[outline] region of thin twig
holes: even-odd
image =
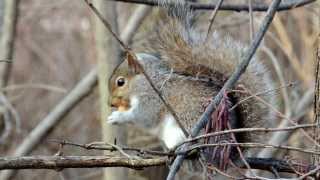
[[[315,168],[315,166],[311,165],[303,164],[299,163],[289,160],[283,159],[285,160],[280,160],[272,158],[256,158],[248,157],[246,159],[249,164],[256,169],[271,171],[275,170],[278,172],[284,172],[297,174],[300,173],[305,173],[309,171],[310,170]],[[245,167],[241,164],[236,164],[241,168]],[[300,170],[299,172],[295,169],[299,169]]]
[[[62,93],[67,93],[67,90],[64,88],[51,85],[45,84],[32,83],[30,83],[25,84],[11,84],[5,87],[1,88],[0,87],[0,91],[9,91],[23,89],[29,89],[27,88],[36,89],[42,89],[55,92]]]
[[[252,4],[252,0],[248,0],[249,12],[249,18],[250,22],[249,20],[250,30],[250,40],[252,41],[254,37],[254,26],[253,15]]]
[[[304,149],[290,146],[276,145],[260,143],[254,143],[250,142],[244,143],[233,143],[227,142],[229,143],[218,143],[204,144],[196,145],[192,146],[185,150],[179,151],[177,151],[177,154],[183,154],[187,152],[189,152],[196,149],[200,149],[209,147],[226,146],[237,146],[251,148],[271,148],[287,150],[295,151],[308,154],[316,155],[320,155],[320,152],[318,151]]]
[[[241,160],[244,164],[247,169],[248,169],[249,173],[256,177],[257,176],[253,170],[252,172],[252,169],[246,160],[239,146],[236,146],[236,148],[239,154]],[[234,142],[237,142],[236,138],[234,134],[235,133],[231,133],[231,136]],[[227,128],[231,129],[231,127],[229,123],[228,125],[229,127]]]
[[[212,26],[215,18],[218,12],[218,10],[221,6],[223,2],[223,0],[219,0],[218,4],[217,5],[212,13],[210,20],[210,22],[208,30],[206,35],[205,42],[207,42],[209,35],[212,31]]]
[[[298,178],[298,180],[303,180],[307,177],[317,173],[320,171],[320,167],[319,164],[316,168],[303,175]]]
[[[224,172],[220,170],[214,166],[208,166],[209,169],[215,171],[219,174],[227,178],[232,179],[241,179],[238,177],[236,177]]]
[[[317,42],[316,59],[315,78],[315,84],[314,89],[315,93],[313,98],[314,100],[314,104],[313,108],[314,114],[314,123],[318,124],[316,125],[318,126],[314,128],[314,136],[318,143],[320,140],[320,34],[318,34]],[[313,159],[313,163],[315,164],[319,164],[320,162],[320,156],[314,156]],[[320,148],[316,146],[315,149],[318,150],[320,149]]]
[[[282,21],[280,17],[281,16],[275,16],[274,23],[274,27],[279,36],[278,36],[280,43],[281,46],[288,58],[287,59],[290,65],[294,71],[296,76],[297,76],[305,88],[309,88],[309,81],[310,77],[308,77],[309,75],[305,70],[304,68],[301,68],[302,63],[301,63],[300,59],[294,49],[292,38],[289,36],[289,32],[286,28],[286,26]]]
[[[313,99],[314,89],[310,89],[306,92],[305,92],[303,96],[298,100],[298,104],[294,106],[294,108],[292,111],[293,113],[289,119],[290,119],[295,122],[299,123],[299,119],[308,111],[306,109],[312,104]],[[270,144],[280,144],[286,141],[290,136],[291,132],[289,131],[285,132],[277,132],[272,135],[268,142]],[[276,152],[272,151],[270,150],[272,149],[265,149],[258,153],[259,158],[260,157],[269,157],[273,155],[271,154]],[[282,122],[276,127],[281,128],[286,127],[290,125],[291,124],[289,120],[284,119],[284,120],[280,121]]]
[[[188,137],[189,135],[189,133],[185,128],[180,120],[178,116],[171,105],[168,103],[166,101],[159,90],[157,88],[153,83],[151,79],[144,69],[143,70],[143,66],[137,61],[135,62],[138,63],[142,71],[142,72],[151,86],[152,88],[156,93],[160,99],[167,109],[171,114],[173,116],[179,127],[182,131],[184,133],[185,137]]]
[[[260,97],[259,96],[255,96],[254,94],[244,87],[243,87],[248,94],[249,92],[249,94],[254,96],[257,100],[269,107],[270,109],[276,113],[277,113],[278,116],[285,119],[289,122],[294,125],[298,125],[297,122],[296,122],[291,119],[287,117],[282,113],[279,111],[269,103]],[[299,129],[302,133],[304,135],[312,142],[317,146],[320,147],[320,145],[315,139],[311,137],[312,136],[303,130],[304,129]]]
[[[152,8],[150,6],[146,6],[142,5],[136,8],[132,14],[131,17],[126,24],[127,24],[123,31],[121,32],[120,37],[123,42],[127,44],[130,44],[133,36],[136,31],[140,26],[143,21],[147,15],[151,12]]]
[[[8,138],[11,132],[12,132],[12,128],[13,124],[10,118],[10,115],[8,111],[7,111],[5,107],[1,107],[0,111],[0,115],[3,115],[3,126],[4,126],[3,130],[0,135],[0,144],[3,144],[7,142],[5,141],[9,139]]]
[[[103,18],[102,14],[99,12],[91,2],[88,1],[90,0],[84,0],[85,2],[91,9],[104,25],[113,36],[119,43],[122,47],[125,50],[129,50],[129,48],[118,36],[113,30],[111,26],[105,18]]]
[[[3,93],[0,92],[0,101],[3,105],[5,108],[6,109],[10,112],[10,116],[11,114],[13,118],[14,118],[16,126],[16,131],[19,135],[21,132],[21,119],[19,114],[12,104]]]
[[[237,106],[244,102],[249,100],[250,99],[255,97],[256,96],[266,95],[267,94],[287,87],[291,87],[295,85],[297,83],[288,83],[290,84],[283,85],[279,87],[272,89],[270,89],[260,92],[250,95],[244,98],[239,101],[228,110],[230,111],[234,110]],[[242,93],[243,91],[236,90],[232,90],[228,92],[238,92]]]
[[[279,80],[280,85],[283,86],[286,84],[283,71],[276,56],[272,51],[272,50],[265,45],[265,43],[263,43],[263,45],[261,48],[261,50],[265,52],[269,57],[273,66],[277,76]],[[285,87],[281,89],[283,99],[284,103],[284,114],[288,117],[292,115],[292,111],[290,105],[291,105],[288,93],[288,89],[289,88]]]
[[[65,145],[80,147],[89,150],[104,150],[113,151],[118,150],[112,146],[104,144],[105,145],[100,144],[98,147],[97,145],[92,143],[84,144],[76,143],[64,140],[57,140],[51,139],[53,140],[49,140],[49,142],[53,142]],[[147,150],[138,148],[126,147],[120,147],[122,150],[127,151],[134,151],[140,154],[147,154],[159,156],[173,156],[174,154],[169,152],[155,151],[151,150]],[[104,141],[103,143],[105,143]]]
[[[87,144],[88,147],[92,147],[97,146],[106,145],[110,146],[114,149],[116,150],[121,154],[130,159],[134,158],[133,157],[127,153],[119,146],[115,144],[113,144],[106,142],[94,142]]]
[[[269,132],[288,131],[293,131],[298,129],[307,128],[313,128],[317,126],[317,124],[300,124],[302,125],[297,125],[289,127],[281,128],[249,128],[231,129],[222,131],[214,132],[202,135],[200,135],[194,138],[184,141],[181,145],[185,143],[198,141],[199,140],[204,138],[218,136],[233,133],[253,132]]]

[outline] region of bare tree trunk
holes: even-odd
[[[3,31],[3,27],[4,13],[4,1],[0,1],[0,38],[1,40],[1,36]],[[0,119],[0,136],[2,136],[5,130],[5,124],[3,119]]]
[[[318,127],[316,127],[314,132],[315,138],[319,143],[320,137],[320,35],[319,33],[317,44],[316,59],[316,64],[315,83],[315,87],[314,106],[314,116],[315,116],[314,120],[318,125]],[[316,165],[320,163],[320,158],[318,155],[314,155],[313,159],[314,163],[314,165]],[[320,147],[316,146],[316,150],[319,150],[319,148]]]
[[[119,127],[106,124],[106,118],[110,113],[110,109],[108,105],[109,90],[108,85],[108,80],[112,72],[115,67],[120,61],[119,54],[120,56],[120,48],[118,43],[112,35],[107,30],[99,19],[95,17],[96,37],[98,69],[99,88],[100,94],[101,116],[101,121],[103,141],[111,143],[116,139],[118,144],[126,144],[126,132],[125,127]],[[118,32],[117,27],[118,26],[117,21],[116,6],[115,2],[109,2],[98,0],[100,1],[95,1],[95,4],[98,9],[106,18],[106,19],[111,25],[115,32]],[[104,175],[105,179],[112,180],[127,180],[127,169],[123,168],[109,168],[105,170]]]
[[[13,56],[13,51],[14,41],[16,29],[17,18],[18,14],[17,12],[18,4],[19,0],[2,0],[0,3],[0,60],[11,60],[12,62]],[[8,110],[5,110],[0,117],[0,142],[5,140],[9,135],[12,128],[12,123],[8,117],[10,117],[10,114]],[[11,69],[12,63],[0,62],[0,89],[6,86],[8,82]],[[5,104],[4,100],[0,100],[1,105]],[[4,92],[0,92],[0,96],[4,97]]]
[[[4,5],[5,5],[4,1],[0,1],[0,34],[2,34],[2,30],[3,32],[2,28],[3,29],[4,13]]]
[[[19,0],[5,0],[4,3],[4,8],[3,25],[1,29],[0,52],[0,59],[12,60],[13,58],[13,52],[14,40],[16,28],[17,15],[18,15],[17,11],[18,3]],[[11,70],[12,63],[1,63],[0,66],[0,87],[2,87],[6,86],[8,81]]]

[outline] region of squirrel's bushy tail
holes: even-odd
[[[176,6],[171,6],[169,0],[159,2],[164,6],[168,6],[167,10],[170,12],[159,21],[156,28],[156,35],[152,37],[147,46],[149,52],[153,54],[157,54],[160,58],[172,68],[174,72],[181,73],[195,77],[206,77],[217,83],[222,87],[224,83],[230,76],[240,61],[247,48],[242,44],[229,37],[222,37],[216,32],[209,34],[208,39],[206,30],[200,30],[208,28],[199,28],[195,21],[195,16],[186,3],[179,1],[175,1]],[[243,85],[253,93],[261,92],[275,88],[270,76],[270,72],[266,70],[265,66],[258,59],[253,59],[247,70],[241,77],[238,83]],[[244,127],[270,127],[273,114],[267,107],[257,100],[253,98],[239,105]],[[264,96],[266,101],[272,105],[276,104],[274,96]],[[245,96],[241,94],[236,97],[241,98]],[[207,27],[210,24],[206,23]]]

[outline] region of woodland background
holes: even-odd
[[[0,110],[2,118],[0,120],[0,156],[8,156],[13,154],[32,130],[40,123],[73,88],[98,62],[98,51],[102,51],[98,38],[105,36],[105,32],[97,30],[100,23],[83,1],[75,0],[19,0],[0,0],[0,29],[5,22],[4,17],[6,10],[6,4],[16,2],[16,30],[13,37],[14,44],[11,52],[1,47],[0,52],[0,59],[11,59],[12,63],[0,62]],[[275,74],[275,78],[279,78],[275,73],[280,72],[283,84],[296,83],[283,91],[279,92],[285,99],[278,103],[284,106],[279,110],[289,117],[297,120],[301,123],[313,123],[314,117],[312,106],[315,76],[314,72],[316,55],[317,39],[319,32],[319,1],[309,5],[288,11],[283,11],[277,14],[259,50],[263,58],[269,62],[270,67]],[[99,90],[96,86],[89,94],[66,115],[63,119],[47,132],[45,137],[30,151],[29,155],[54,155],[59,149],[59,145],[50,140],[66,140],[79,143],[87,143],[101,140],[105,137],[113,137],[103,128],[110,128],[116,131],[125,133],[115,135],[123,137],[128,146],[155,149],[159,149],[160,143],[153,137],[131,126],[125,128],[105,127],[105,114],[101,115],[101,109],[100,102],[105,101],[105,95],[99,96]],[[250,43],[250,17],[247,12],[220,11],[214,23],[214,29],[227,33],[246,44]],[[11,179],[64,179],[69,180],[102,179],[104,168],[94,168],[92,169],[66,169],[62,171],[42,170],[18,170]],[[123,177],[117,179],[165,179],[167,168],[150,168],[143,171],[129,170],[129,174],[123,173]],[[118,21],[118,31],[123,31],[132,12],[140,6],[132,4],[117,3],[115,11]],[[143,36],[143,32],[147,30],[153,19],[155,12],[149,8],[148,16],[144,21],[131,42],[139,42]],[[62,151],[66,155],[95,155],[102,154],[102,151],[86,150],[75,147],[65,146]],[[313,146],[298,133],[288,135],[287,144],[303,147]],[[94,2],[104,15],[112,12],[102,12],[110,7],[110,2],[98,0]],[[253,23],[257,30],[264,14],[264,13],[254,12]],[[0,33],[2,39],[10,30],[2,28]],[[296,155],[306,162],[310,161],[310,156]],[[204,20],[208,19],[210,12],[202,11]],[[282,156],[289,153],[282,151],[277,153]],[[254,3],[265,3],[271,1],[254,1]],[[278,63],[272,63],[272,59]]]

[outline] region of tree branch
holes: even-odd
[[[117,151],[117,149],[113,145],[109,143],[103,142],[103,144],[99,143],[98,144],[93,142],[93,143],[84,144],[76,143],[64,140],[50,140],[50,142],[53,142],[58,143],[64,146],[65,145],[79,147],[83,148],[87,150],[100,150],[113,151]],[[133,151],[140,154],[145,154],[159,156],[172,156],[175,154],[170,152],[165,152],[152,150],[148,150],[139,148],[127,147],[118,147],[120,148],[124,151]]]
[[[159,166],[163,166],[168,164],[170,160],[166,157],[161,157],[145,159],[138,159],[122,157],[106,156],[25,156],[23,157],[4,157],[0,158],[0,170],[11,169],[48,169],[59,170],[67,168],[87,168],[110,167],[125,167],[138,170],[149,167]],[[253,169],[257,169],[269,171],[285,172],[290,173],[296,173],[296,169],[297,170],[302,173],[306,173],[310,171],[316,170],[316,166],[280,160],[269,158],[246,158],[246,160],[250,165]],[[237,165],[240,168],[246,168],[246,166],[241,162],[237,163]]]
[[[297,8],[316,1],[317,0],[284,0],[279,6],[276,11],[280,11],[289,10],[295,8]],[[247,4],[222,4],[219,10],[236,11],[249,11],[249,5]],[[211,10],[216,8],[217,4],[218,3],[213,3],[209,4],[199,3],[189,2],[191,8],[195,10]],[[130,3],[143,4],[151,6],[157,6],[159,5],[158,1],[152,0],[106,0],[109,1],[115,1],[119,2]],[[252,4],[252,11],[267,11],[268,9],[268,5],[266,4]],[[171,2],[170,4],[169,2],[169,6],[175,6],[175,3]]]
[[[236,133],[247,132],[269,132],[288,131],[292,131],[304,128],[313,128],[317,126],[317,124],[315,123],[313,124],[304,124],[292,126],[280,128],[243,128],[226,130],[222,131],[218,131],[201,135],[198,136],[194,138],[186,140],[187,141],[182,142],[182,144],[189,142],[193,142],[201,139],[204,138],[218,136],[226,134]]]
[[[147,167],[158,166],[162,166],[167,164],[169,158],[163,157],[147,159],[137,159],[121,157],[107,156],[25,156],[23,157],[4,157],[0,158],[0,170],[9,169],[52,169],[75,168],[83,168],[106,167],[125,167],[135,169],[139,169]]]
[[[250,165],[250,166],[255,168],[256,169],[265,170],[270,171],[270,172],[275,170],[278,172],[296,173],[295,169],[299,169],[302,173],[306,173],[311,170],[315,169],[315,166],[311,166],[298,163],[290,162],[292,163],[286,162],[288,161],[279,160],[271,158],[246,158],[246,160]],[[242,168],[243,165],[240,165],[238,166]]]

